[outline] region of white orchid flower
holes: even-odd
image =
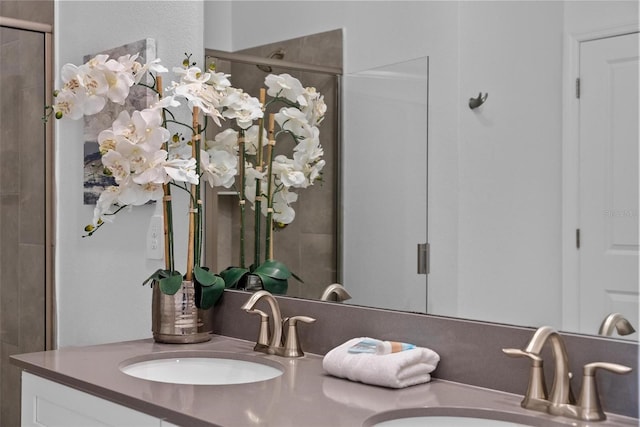
[[[228,128],[223,131],[216,134],[213,140],[208,140],[205,144],[207,151],[216,150],[223,150],[231,154],[235,155],[238,151],[238,133],[235,129]]]
[[[138,171],[138,173],[132,178],[135,183],[143,185],[146,184],[156,184],[160,185],[168,183],[169,181],[168,175],[165,167],[167,158],[167,152],[164,150],[159,150],[151,155]]]
[[[296,108],[291,107],[289,108],[282,108],[279,112],[275,114],[275,120],[281,128],[290,132],[297,136],[306,135],[312,133],[311,129],[307,121],[306,115],[303,112]]]
[[[273,97],[279,96],[285,98],[302,106],[307,105],[307,101],[304,95],[305,90],[299,80],[286,73],[278,75],[269,74],[265,79],[265,85],[268,87],[267,94]]]
[[[98,65],[96,69],[104,75],[108,85],[108,90],[106,95],[112,102],[123,105],[130,92],[130,88],[135,84],[135,81],[132,73],[124,68],[121,64],[114,60],[110,60]]]
[[[320,159],[324,154],[323,148],[320,144],[318,127],[311,127],[312,135],[300,140],[300,141],[294,148],[294,160],[299,163],[312,163]]]
[[[252,155],[256,155],[258,147],[259,131],[260,130],[258,125],[254,125],[245,131],[245,150],[247,154]],[[267,132],[263,131],[262,140],[262,147],[267,146],[268,142]]]
[[[219,187],[230,188],[235,181],[235,176],[237,173],[237,166],[238,162],[237,157],[224,150],[212,150],[208,152],[201,150],[201,166],[204,178],[206,179],[211,187]]]
[[[177,75],[181,76],[181,82],[195,83],[199,83],[203,84],[207,82],[211,78],[211,74],[207,72],[203,72],[199,67],[193,67],[183,68],[185,67],[174,67],[173,72]]]
[[[130,174],[130,164],[129,160],[118,151],[110,150],[106,154],[102,156],[102,162],[105,167],[109,169],[118,184],[128,178]]]
[[[296,170],[293,160],[289,159],[283,155],[278,155],[273,159],[272,166],[272,171],[273,173],[285,187],[299,187],[305,184],[306,178],[303,172],[299,170]]]
[[[226,92],[226,96],[220,101],[220,106],[226,108],[222,113],[225,118],[235,119],[239,127],[243,129],[247,129],[253,125],[253,121],[264,116],[263,115],[262,106],[257,98],[251,96],[240,89],[228,88]]]
[[[257,181],[261,181],[261,189],[266,189],[266,173],[257,171],[254,166],[247,162],[245,165],[245,172],[246,176],[245,187],[245,197],[253,204],[255,203],[255,199],[256,185]]]
[[[160,111],[164,108],[175,107],[177,107],[181,105],[179,101],[173,96],[165,96],[150,106],[149,109],[157,110],[161,110]]]
[[[94,213],[92,223],[95,226],[97,226],[99,221],[103,219],[103,215],[108,212],[110,208],[114,203],[117,199],[120,193],[120,188],[117,186],[108,186],[101,193],[94,209]]]
[[[324,96],[317,92],[314,87],[306,87],[303,95],[307,101],[307,105],[302,107],[301,111],[305,113],[309,125],[316,126],[320,124],[324,118],[327,108],[327,107],[324,101]]]
[[[53,106],[53,110],[57,118],[58,116],[76,120],[84,116],[84,107],[86,98],[83,92],[77,93],[70,90],[60,90],[55,98],[55,102]]]
[[[149,71],[156,73],[161,73],[168,72],[168,69],[160,64],[160,59],[158,58],[146,63],[143,66],[140,62],[136,61],[138,54],[132,56],[128,55],[119,58],[118,62],[122,63],[126,68],[130,70],[134,78],[135,85],[136,84],[140,83],[145,74]]]
[[[162,185],[149,183],[140,185],[130,180],[127,182],[120,185],[120,193],[118,197],[118,203],[125,205],[139,206],[145,204],[152,200],[160,200],[163,195]]]
[[[231,87],[231,83],[228,78],[231,75],[227,74],[218,72],[219,73],[210,73],[210,77],[207,83],[211,84],[215,90],[220,91],[225,91],[229,87]]]
[[[298,196],[296,193],[284,189],[279,191],[273,195],[273,220],[283,224],[290,224],[295,218],[295,210],[291,207],[291,203],[297,202]],[[266,215],[266,211],[262,214]]]
[[[196,161],[193,157],[187,160],[181,159],[172,159],[164,163],[164,168],[166,172],[173,180],[197,185],[199,182],[199,178],[196,173]]]
[[[220,119],[222,116],[219,110],[220,102],[222,95],[211,86],[199,81],[182,81],[178,83],[174,81],[168,89],[174,93],[176,97],[183,97],[187,99],[190,107],[199,107],[205,115],[212,117],[216,124],[220,126]]]

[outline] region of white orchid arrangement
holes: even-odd
[[[260,100],[232,86],[228,75],[211,69],[204,72],[188,59],[172,70],[178,79],[163,89],[160,74],[169,71],[156,59],[143,65],[138,55],[127,55],[114,59],[104,55],[98,55],[81,65],[65,64],[61,71],[62,88],[54,92],[55,100],[46,115],[74,120],[98,113],[110,102],[122,105],[129,95],[130,88],[136,84],[146,86],[157,94],[156,102],[141,111],[122,111],[110,127],[98,133],[98,141],[105,172],[113,176],[115,183],[102,192],[96,204],[92,223],[85,228],[88,236],[93,235],[111,217],[127,207],[143,205],[150,201],[163,202],[165,229],[165,269],[158,270],[146,281],[155,280],[166,295],[177,292],[183,280],[195,280],[199,307],[208,308],[218,300],[225,287],[236,287],[247,274],[258,275],[265,289],[275,292],[286,292],[287,280],[291,275],[285,266],[268,256],[262,261],[257,248],[254,263],[249,270],[244,265],[244,243],[241,244],[241,266],[228,269],[221,275],[213,274],[201,265],[202,247],[201,193],[200,184],[203,179],[213,187],[238,187],[242,219],[242,243],[244,238],[244,205],[246,199],[267,218],[266,239],[268,248],[274,223],[287,224],[294,220],[295,212],[290,205],[298,199],[293,189],[308,187],[319,179],[324,163],[318,128],[326,110],[323,98],[314,88],[304,88],[298,80],[287,74],[266,76],[265,83],[272,99],[266,104],[263,89]],[[186,272],[184,276],[174,268],[171,188],[183,190],[189,194],[189,240]],[[288,134],[296,140],[292,159],[282,155],[273,156],[275,141],[279,134]],[[227,119],[236,125],[218,133],[212,141],[201,141],[210,120],[220,127]],[[275,102],[285,103],[278,113],[270,115],[268,137],[264,135],[264,113],[268,105]],[[190,125],[180,121],[176,115],[185,99],[193,118]],[[256,215],[256,248],[260,247],[258,240],[260,215]],[[152,84],[143,83],[143,76],[151,75]],[[275,134],[274,122],[278,123],[280,130]],[[266,146],[267,154],[265,162],[263,152]],[[181,137],[188,130],[189,138]]]

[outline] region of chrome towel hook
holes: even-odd
[[[483,104],[487,99],[488,97],[488,93],[485,93],[483,96],[481,92],[480,92],[477,98],[470,98],[469,101],[469,108],[473,110],[473,109],[477,108]]]

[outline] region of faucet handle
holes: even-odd
[[[632,368],[619,364],[604,362],[595,362],[584,365],[583,371],[583,383],[577,405],[579,407],[581,419],[592,421],[602,420],[607,419],[601,405],[597,389],[597,383],[595,379],[595,374],[598,369],[603,369],[618,374],[626,374],[632,371]]]
[[[502,351],[510,357],[522,357],[529,358],[532,362],[527,390],[521,405],[523,408],[534,409],[534,407],[541,407],[546,405],[541,401],[546,401],[547,397],[547,389],[544,376],[543,363],[543,359],[537,354],[519,349],[511,348],[506,348]]]
[[[299,321],[305,323],[314,323],[316,319],[306,316],[294,316],[286,319],[282,322],[288,324],[288,330],[285,343],[283,356],[288,357],[300,357],[304,355],[300,345],[297,329],[297,322]]]
[[[259,333],[258,338],[254,350],[259,351],[257,350],[268,348],[270,339],[269,320],[269,316],[264,312],[260,310],[256,309],[247,310],[247,313],[255,314],[259,315],[261,320],[260,325]]]

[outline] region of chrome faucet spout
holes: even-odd
[[[272,313],[273,323],[273,329],[269,346],[270,349],[273,353],[278,348],[282,347],[282,318],[278,303],[270,292],[262,290],[253,294],[241,308],[246,311],[252,310],[257,303],[263,298],[269,305]]]
[[[337,301],[339,302],[347,300],[351,298],[351,295],[347,291],[342,285],[337,283],[333,283],[325,288],[321,296],[320,301]]]
[[[555,373],[549,397],[550,404],[555,407],[571,403],[570,377],[568,357],[565,345],[561,337],[556,330],[548,326],[543,326],[536,331],[524,351],[528,353],[539,355],[547,341],[549,341],[552,349],[555,368]]]
[[[635,332],[635,330],[629,321],[622,314],[618,313],[611,313],[604,319],[601,325],[598,333],[599,335],[610,336],[613,334],[614,328],[618,334],[622,336],[631,334]]]

